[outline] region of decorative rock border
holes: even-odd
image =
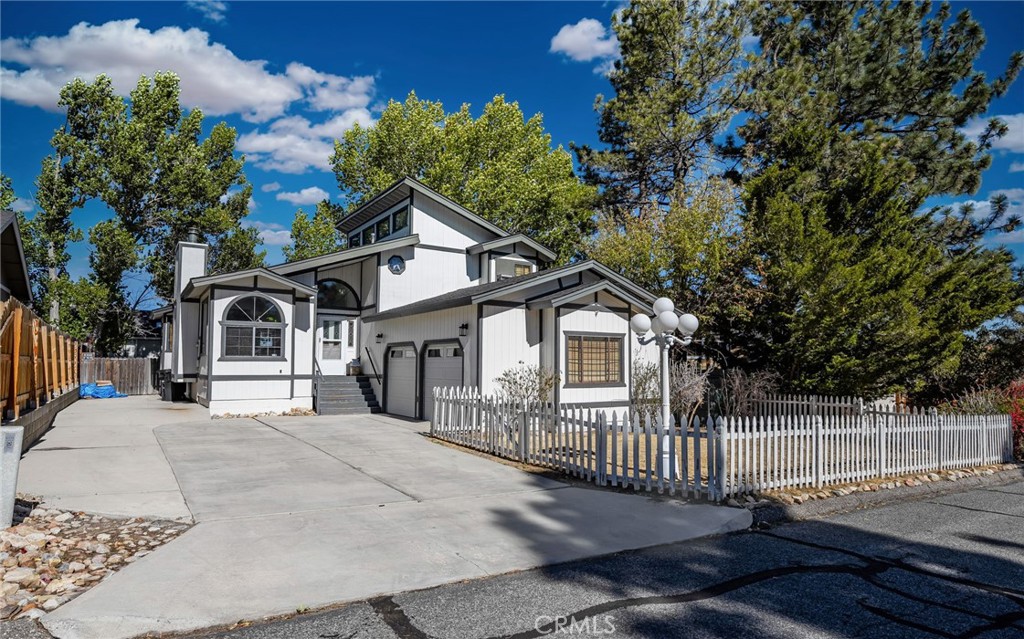
[[[953,482],[972,477],[991,476],[998,472],[1021,468],[1017,464],[1009,463],[962,469],[953,469],[915,475],[866,480],[862,482],[831,486],[818,490],[805,488],[766,492],[758,495],[746,496],[742,502],[736,498],[728,500],[727,504],[736,507],[742,506],[749,507],[753,505],[773,502],[788,505],[799,505],[811,501],[842,497],[856,493],[863,493],[894,489],[905,486],[912,487],[930,483],[946,481]]]
[[[0,620],[37,617],[56,608],[84,592],[121,568],[140,559],[190,528],[191,524],[172,521],[112,518],[78,512],[34,508],[21,523],[0,532]]]
[[[819,518],[856,510],[915,500],[931,498],[954,493],[1024,481],[1024,464],[1011,463],[900,477],[894,477],[840,486],[833,486],[821,491],[811,489],[780,491],[730,500],[727,505],[747,508],[754,517],[753,528],[761,528],[775,524]]]

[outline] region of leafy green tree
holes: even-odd
[[[466,103],[457,112],[446,114],[440,102],[422,101],[412,92],[403,103],[390,101],[373,128],[353,127],[336,144],[331,160],[340,189],[354,208],[402,177],[411,176],[510,232],[522,232],[553,248],[564,262],[578,253],[583,236],[590,232],[595,189],[582,184],[575,175],[571,155],[560,147],[552,148],[550,135],[544,132],[541,114],[526,119],[516,102],[509,103],[500,95],[487,104],[479,118],[473,118]]]
[[[742,340],[749,362],[778,371],[789,390],[874,397],[896,390],[917,390],[931,375],[945,375],[956,369],[968,332],[993,317],[1009,312],[1020,300],[1020,288],[1012,274],[1013,255],[1008,251],[979,249],[955,253],[931,233],[932,220],[917,213],[921,200],[904,183],[911,161],[893,157],[890,139],[859,147],[861,154],[849,157],[847,170],[822,186],[819,171],[824,155],[843,144],[828,138],[846,135],[836,130],[822,130],[815,122],[791,130],[791,162],[774,162],[746,184],[747,231],[755,254],[757,276],[750,279],[761,293]]]
[[[1022,300],[1008,251],[988,249],[980,243],[987,234],[1014,229],[1020,220],[1006,215],[1006,202],[995,201],[988,216],[974,215],[970,208],[922,210],[929,195],[973,193],[989,165],[991,142],[1007,131],[1004,122],[992,121],[978,140],[968,140],[960,130],[970,119],[985,113],[992,99],[1004,94],[1019,73],[1024,56],[1013,54],[1003,75],[990,82],[973,66],[986,39],[979,25],[964,10],[953,21],[947,4],[932,13],[930,4],[834,2],[763,3],[753,8],[753,32],[760,40],[761,54],[753,61],[751,86],[744,103],[748,116],[739,130],[743,145],[732,148],[746,163],[744,230],[754,249],[748,278],[761,297],[746,330],[737,340],[752,364],[777,368],[790,388],[818,392],[878,394],[894,390],[919,390],[926,381],[955,374],[970,331],[1008,312]]]
[[[252,227],[246,227],[236,226],[227,232],[220,235],[212,245],[209,258],[208,271],[212,273],[224,273],[261,267],[265,265],[266,251],[261,248],[262,242],[258,230]]]
[[[95,331],[95,345],[98,352],[105,354],[112,354],[118,351],[136,331],[136,305],[131,298],[126,275],[139,261],[139,247],[133,235],[116,218],[100,222],[90,230],[90,240],[93,246],[89,259],[93,280],[106,291],[106,304],[98,316],[99,321]]]
[[[0,210],[8,210],[15,201],[17,197],[14,191],[11,179],[7,176],[1,173],[0,174]]]
[[[708,344],[732,332],[732,325],[746,317],[758,292],[746,284],[749,246],[742,233],[738,197],[735,187],[721,179],[709,178],[703,182],[693,181],[683,199],[669,198],[666,206],[659,206],[654,213],[621,216],[602,215],[588,252],[590,256],[655,292],[672,297],[682,308],[701,317],[701,337]]]
[[[172,295],[175,245],[194,228],[216,246],[228,235],[217,252],[221,264],[262,263],[262,256],[256,253],[257,235],[240,231],[240,221],[245,217],[251,192],[242,172],[244,159],[234,157],[236,131],[223,123],[216,124],[205,139],[201,140],[203,115],[197,108],[187,112],[180,105],[179,77],[171,73],[156,73],[153,78],[142,77],[127,102],[115,94],[109,77],[101,75],[92,84],[76,79],[62,89],[59,105],[67,110],[67,126],[55,134],[52,141],[59,158],[66,158],[75,195],[100,199],[116,214],[119,228],[131,236],[137,246],[136,261],[123,272],[145,271],[156,294],[168,300]],[[108,242],[120,246],[120,238]],[[103,227],[101,234],[115,228]]]
[[[748,287],[742,286],[745,249],[738,214],[740,202],[734,190],[717,176],[727,171],[715,142],[739,112],[747,56],[741,43],[749,27],[749,3],[713,0],[701,3],[662,0],[632,3],[613,18],[613,28],[620,43],[621,56],[608,76],[615,93],[609,100],[598,95],[599,133],[604,148],[580,147],[576,149],[586,180],[601,190],[598,230],[588,254],[646,287],[669,296],[701,317],[704,340],[714,341],[728,324],[746,313]]]
[[[931,2],[760,2],[753,10],[753,34],[759,38],[762,54],[755,60],[753,87],[745,106],[750,116],[739,129],[746,154],[757,167],[789,156],[792,128],[811,122],[826,129],[835,129],[847,134],[829,141],[849,145],[889,138],[888,153],[908,160],[905,182],[921,195],[973,193],[979,187],[982,172],[990,166],[989,150],[993,141],[1007,132],[1006,124],[993,118],[978,140],[969,140],[961,130],[968,121],[985,113],[992,99],[1004,95],[1024,65],[1024,52],[1013,53],[1003,74],[990,81],[974,66],[986,40],[983,30],[965,9],[952,20],[948,2],[934,10]],[[824,181],[845,171],[845,153],[822,153],[819,173]]]
[[[57,297],[60,301],[59,329],[79,341],[95,344],[99,343],[104,319],[108,312],[108,290],[103,285],[88,277],[72,280],[66,273],[46,287],[45,295]]]
[[[689,179],[703,180],[709,170],[721,170],[715,138],[724,132],[739,111],[744,89],[743,80],[747,57],[741,44],[749,26],[750,3],[713,0],[694,2],[675,0],[648,0],[632,3],[614,16],[612,26],[620,43],[621,57],[607,76],[616,94],[608,100],[598,95],[599,137],[606,147],[600,150],[585,146],[576,148],[587,181],[602,188],[602,203],[610,215],[657,215],[660,210],[684,199]]]
[[[317,204],[316,211],[311,219],[302,209],[297,210],[291,229],[292,244],[281,248],[286,261],[296,261],[330,253],[339,250],[341,244],[336,225],[340,213],[338,207],[325,200]]]

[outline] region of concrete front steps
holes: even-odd
[[[317,414],[324,415],[363,414],[380,413],[381,409],[373,391],[368,376],[323,376],[317,386]]]

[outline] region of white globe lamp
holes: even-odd
[[[660,335],[665,331],[665,327],[661,324],[660,316],[655,316],[651,321],[651,331],[656,335]]]
[[[669,311],[663,311],[657,316],[659,321],[666,331],[670,333],[675,331],[679,324],[679,317],[673,309]]]
[[[694,334],[697,330],[699,326],[699,320],[694,315],[686,313],[679,318],[679,329],[683,334],[688,336]]]
[[[652,321],[649,316],[641,314],[635,314],[630,321],[630,328],[638,335],[645,335],[651,328]]]
[[[656,300],[653,305],[654,314],[659,316],[665,312],[674,311],[675,306],[671,299],[665,297],[661,297]]]

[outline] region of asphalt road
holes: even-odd
[[[191,636],[208,638],[253,639],[487,638],[582,637],[626,638],[861,637],[1024,638],[1024,481],[845,514],[823,519],[654,548],[380,598],[284,620]]]
[[[631,638],[856,637],[894,639],[913,637],[1024,639],[1024,480],[1020,483],[976,489],[761,530],[658,547],[390,596],[281,620],[189,636],[206,639],[417,639],[578,637]]]

